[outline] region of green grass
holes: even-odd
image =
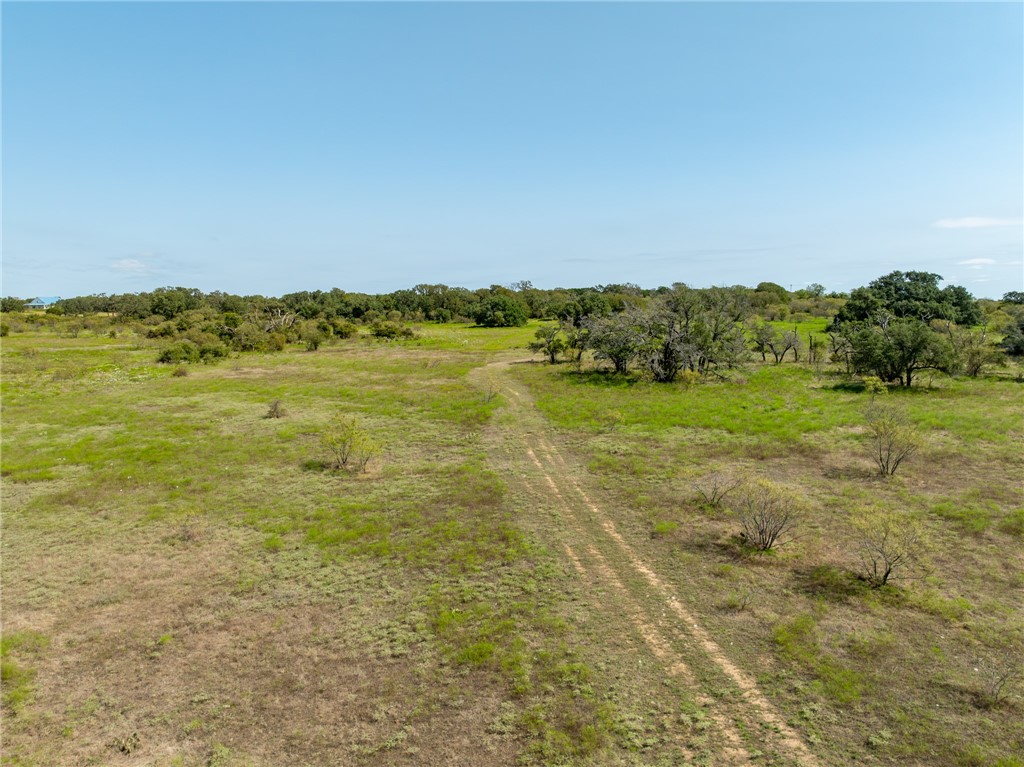
[[[690,690],[652,666],[606,586],[583,585],[561,553],[565,521],[539,507],[520,476],[493,455],[504,399],[471,382],[477,368],[526,345],[536,326],[500,330],[423,324],[414,339],[386,343],[363,338],[269,355],[243,355],[178,376],[154,362],[156,347],[123,333],[116,339],[31,332],[5,338],[2,350],[5,625],[47,625],[46,637],[21,630],[3,636],[5,735],[29,765],[102,763],[121,756],[107,746],[139,728],[145,743],[169,743],[186,766],[223,758],[258,763],[247,749],[278,762],[426,763],[450,746],[444,734],[454,727],[487,745],[494,764],[668,764],[682,737],[698,758],[714,761],[713,729],[693,701],[699,694],[728,704],[732,690],[714,670],[694,665],[702,690]],[[1024,474],[1024,390],[1005,377],[922,380],[922,387],[880,395],[905,407],[926,441],[894,479],[878,479],[861,431],[870,397],[831,372],[789,363],[731,371],[726,381],[664,386],[565,365],[513,365],[509,371],[529,388],[564,454],[640,556],[674,587],[734,663],[758,678],[766,693],[833,763],[1013,764],[1012,744],[1021,739],[1019,702],[983,710],[975,705],[977,656],[1021,651],[1023,498],[1012,478]],[[799,539],[772,557],[753,556],[737,545],[730,509],[700,507],[693,485],[713,472],[772,478],[806,500]],[[853,518],[871,508],[909,515],[927,532],[924,577],[873,590],[861,579]],[[326,470],[319,434],[336,414],[355,416],[384,448],[365,473]],[[281,737],[252,746],[253,722],[273,720]],[[318,709],[360,726],[317,728]],[[263,417],[275,399],[288,411],[281,419]],[[758,743],[757,727],[744,723],[751,744]]]
[[[2,682],[2,704],[10,711],[16,714],[28,703],[33,694],[36,671],[33,667],[26,665],[22,658],[31,658],[46,650],[49,645],[49,638],[39,632],[29,631],[6,633],[0,639],[0,682]]]
[[[565,576],[547,550],[522,529],[503,480],[488,467],[479,436],[502,401],[466,380],[488,351],[511,349],[532,335],[532,329],[489,330],[454,325],[424,327],[418,339],[389,343],[356,338],[309,353],[295,349],[272,355],[245,355],[211,366],[193,366],[185,378],[155,363],[151,347],[123,348],[123,339],[58,339],[24,334],[4,345],[3,482],[23,501],[5,505],[5,547],[17,547],[5,561],[6,613],[40,608],[65,617],[73,662],[103,663],[102,679],[126,679],[159,671],[133,669],[137,642],[139,663],[172,664],[191,657],[188,678],[207,677],[221,699],[236,700],[254,694],[207,664],[195,629],[179,625],[182,613],[160,590],[112,587],[138,576],[101,574],[143,546],[154,572],[177,572],[167,561],[179,552],[226,546],[240,566],[226,579],[206,583],[194,573],[185,598],[223,602],[224,614],[268,616],[303,605],[337,614],[342,627],[324,652],[382,682],[365,697],[407,710],[408,722],[445,720],[454,702],[485,688],[515,706],[514,733],[499,749],[532,762],[554,753],[587,753],[610,741],[605,704],[578,683],[584,664],[573,645],[557,599]],[[101,732],[112,711],[103,706],[70,718],[59,699],[37,693],[55,669],[36,669],[21,633],[4,637],[4,704],[12,710],[43,712],[58,730]],[[335,413],[355,414],[384,449],[365,474],[325,471],[319,435]],[[218,755],[221,742],[244,764],[244,736],[221,714],[205,712],[202,729],[185,727],[201,712],[172,691],[159,714],[140,699],[119,703],[122,709],[166,722],[170,732],[201,738]],[[45,727],[9,731],[38,765],[58,763],[54,745],[64,741],[72,762],[96,759],[105,746],[46,737]],[[270,695],[281,668],[293,676],[280,682],[289,689],[306,674],[301,665],[272,656],[252,684],[258,698]],[[161,617],[145,639],[134,640],[119,627],[75,628],[99,622],[105,608],[125,614],[123,629]],[[16,567],[55,587],[37,592],[14,587]],[[351,745],[368,755],[399,746],[383,731],[378,743]],[[277,420],[264,417],[273,400],[280,400],[288,415]],[[79,621],[70,621],[64,593],[80,601]],[[406,658],[416,673],[407,678],[387,666]],[[538,712],[550,726],[538,730],[525,712]],[[99,661],[108,647],[116,649],[116,660]],[[84,563],[98,554],[104,567],[90,567]]]
[[[822,652],[816,636],[817,621],[813,615],[802,614],[776,625],[773,633],[775,641],[783,655],[797,662],[813,674],[815,685],[828,697],[840,704],[851,704],[861,699],[865,684],[862,676],[852,669],[844,666],[836,659]]]
[[[862,427],[871,396],[832,370],[792,364],[754,365],[728,374],[729,380],[686,385],[660,385],[587,367],[580,374],[561,366],[525,365],[512,369],[600,487],[619,529],[633,532],[633,542],[661,572],[685,584],[693,609],[706,617],[732,656],[754,671],[795,716],[810,700],[821,712],[805,725],[842,763],[869,758],[896,765],[914,757],[932,764],[994,763],[1009,756],[1009,743],[1024,736],[1017,720],[1019,700],[999,710],[981,710],[973,704],[979,685],[972,659],[983,650],[1005,657],[1022,652],[1024,565],[1020,555],[1022,489],[1013,478],[1024,474],[1024,390],[1003,372],[979,379],[924,378],[910,392],[892,388],[880,396],[905,409],[924,440],[921,449],[888,481],[878,477]],[[737,527],[726,502],[717,510],[701,506],[695,486],[713,472],[739,478],[766,477],[785,485],[808,502],[797,541],[774,557],[751,557],[734,544]],[[857,575],[863,571],[853,519],[872,510],[907,515],[923,526],[922,569],[884,589],[873,589]],[[775,671],[764,671],[764,657],[774,657]],[[842,716],[851,707],[858,712],[855,721]]]

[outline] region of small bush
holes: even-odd
[[[688,389],[695,385],[700,381],[701,377],[700,373],[690,370],[682,370],[677,376],[676,380],[682,388]]]
[[[903,409],[893,406],[873,405],[867,412],[867,425],[870,438],[871,452],[882,476],[892,476],[904,461],[915,453],[920,445],[920,436]]]
[[[164,349],[160,354],[158,358],[158,362],[167,364],[182,363],[195,363],[200,361],[200,353],[199,348],[194,342],[187,340],[183,340],[174,343]]]
[[[357,325],[347,320],[341,319],[335,319],[330,322],[333,331],[333,335],[338,338],[349,338],[355,336],[358,331]]]
[[[146,333],[146,337],[151,339],[160,338],[172,338],[178,334],[178,328],[175,322],[166,321],[150,328]]]
[[[670,520],[664,520],[654,523],[652,530],[652,538],[663,538],[675,532],[678,528],[678,523]]]
[[[746,590],[741,592],[736,592],[730,593],[722,603],[723,609],[740,612],[750,609],[755,597],[753,590]]]
[[[747,544],[759,551],[767,551],[793,539],[793,532],[802,514],[802,502],[794,493],[769,480],[759,479],[747,483],[740,487],[731,506],[742,526],[742,537]]]
[[[270,419],[275,419],[284,417],[287,414],[282,405],[281,400],[274,400],[270,405],[268,410],[264,417]]]
[[[863,391],[873,397],[880,395],[884,395],[888,390],[886,385],[881,379],[876,376],[866,376],[862,378]]]
[[[831,565],[824,564],[815,567],[802,576],[803,586],[810,593],[816,596],[835,601],[843,601],[862,593],[866,590],[866,584],[855,573],[837,568]]]
[[[693,485],[701,504],[707,508],[716,509],[721,507],[727,496],[742,483],[739,479],[730,475],[715,472],[703,477]]]
[[[394,321],[388,320],[374,322],[371,328],[371,333],[374,337],[386,340],[392,340],[402,338],[411,338],[415,335],[412,329],[401,325]]]
[[[560,328],[556,325],[549,325],[538,328],[535,332],[535,340],[527,344],[530,350],[544,354],[550,363],[555,365],[558,355],[566,350],[567,346],[566,340],[561,334]]]
[[[172,376],[177,377],[184,377],[188,376],[188,369],[182,365],[178,365],[172,372]]]
[[[979,661],[976,670],[979,674],[980,682],[980,688],[978,698],[983,707],[989,708],[998,707],[1017,694],[1019,684],[1024,678],[1024,664],[1019,659],[1015,658],[987,658]]]
[[[866,516],[855,523],[858,533],[858,548],[862,566],[863,577],[875,588],[887,585],[891,579],[908,576],[921,570],[925,544],[923,530],[916,521],[904,515],[887,513]]]
[[[370,460],[381,453],[382,449],[378,442],[364,429],[354,417],[346,416],[337,416],[321,436],[321,445],[332,455],[331,467],[335,469],[354,468],[361,472],[365,470]]]
[[[266,348],[270,351],[282,351],[286,348],[287,338],[284,333],[277,332],[268,334],[266,342]]]

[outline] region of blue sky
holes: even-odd
[[[271,296],[308,288],[384,292],[425,282],[477,287],[528,279],[541,288],[631,282],[649,287],[681,281],[697,286],[772,281],[797,288],[814,282],[845,291],[895,269],[933,271],[983,297],[1022,289],[1024,167],[1024,12],[1021,4],[385,3],[2,3],[3,124],[3,295],[126,293],[168,284]]]

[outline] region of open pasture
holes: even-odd
[[[1020,679],[994,687],[1024,654],[1024,499],[1021,494],[1024,389],[1010,377],[923,380],[914,390],[874,396],[904,406],[924,442],[893,478],[880,478],[867,447],[864,412],[872,396],[819,365],[750,365],[722,381],[661,385],[570,366],[525,362],[533,328],[493,329],[425,324],[414,340],[385,343],[359,337],[308,351],[241,355],[179,375],[155,362],[155,349],[134,336],[69,338],[38,330],[3,339],[3,753],[10,765],[744,764],[1017,765],[1024,742]],[[712,477],[767,478],[801,500],[794,541],[768,553],[754,553],[737,539],[739,525],[729,510],[700,498]],[[898,515],[922,529],[919,567],[879,589],[862,579],[857,520],[878,513]],[[336,416],[352,417],[382,449],[362,471],[330,468],[321,438]]]

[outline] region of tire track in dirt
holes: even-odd
[[[696,640],[707,656],[722,672],[736,684],[749,704],[757,709],[762,720],[778,730],[787,749],[795,755],[799,754],[807,764],[816,764],[814,758],[796,732],[790,728],[781,715],[760,690],[754,678],[732,663],[711,635],[683,605],[673,591],[635,552],[618,531],[613,521],[609,519],[589,497],[576,480],[570,468],[555,447],[539,433],[534,435],[542,452],[560,469],[565,480],[580,497],[604,530],[626,557],[629,563],[666,602],[668,608],[680,618],[687,631]]]
[[[507,408],[515,413],[507,437],[520,440],[527,455],[543,479],[578,540],[595,539],[585,545],[590,568],[567,543],[564,548],[575,569],[587,581],[607,584],[618,595],[625,616],[668,673],[697,689],[697,680],[681,654],[672,647],[671,635],[695,650],[738,688],[745,719],[759,721],[775,733],[773,746],[784,756],[803,767],[819,767],[819,762],[801,738],[759,688],[754,678],[733,663],[708,631],[684,605],[670,584],[657,575],[621,534],[612,520],[589,496],[577,478],[579,470],[570,466],[555,445],[545,434],[547,427],[542,417],[533,407],[532,399],[503,373],[511,362],[496,362],[478,370],[509,395]],[[658,628],[622,581],[623,567],[639,575],[651,591],[679,621],[679,625],[666,631]],[[747,764],[750,756],[735,725],[719,711],[711,711],[711,719],[723,738],[720,764]],[[618,554],[614,564],[598,550],[600,544]]]
[[[562,545],[574,568],[588,584],[598,582],[610,585],[617,594],[621,608],[643,641],[671,676],[679,678],[694,691],[700,687],[698,681],[683,659],[672,647],[669,638],[651,622],[599,550],[592,544],[587,544],[586,549],[590,559],[594,563],[591,571],[567,542]],[[713,709],[709,713],[724,742],[720,748],[720,759],[715,763],[730,766],[749,764],[751,755],[743,746],[741,737],[734,724]],[[526,447],[527,455],[545,478],[549,488],[575,529],[579,528],[580,522],[569,503],[565,499],[554,480],[531,448]],[[684,746],[680,747],[689,760],[694,757],[693,751]],[[698,700],[705,706],[709,701]]]

